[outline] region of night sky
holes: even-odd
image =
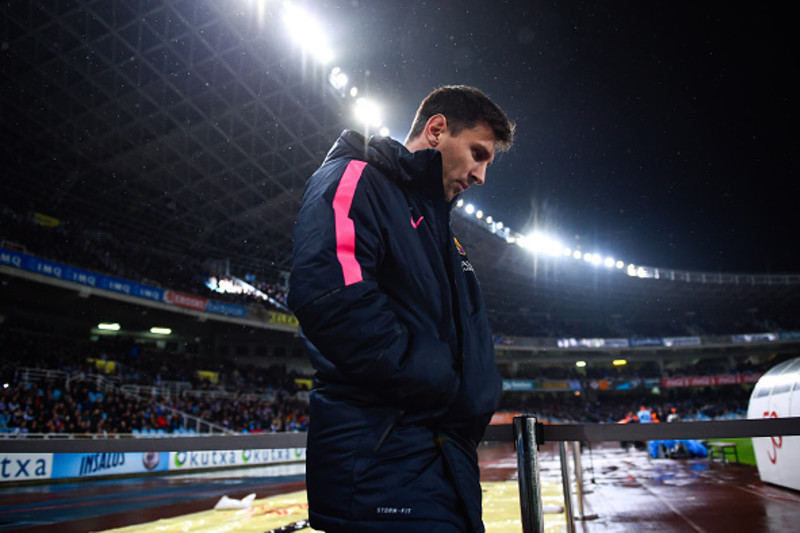
[[[586,251],[599,251],[640,265],[715,272],[800,273],[797,237],[798,165],[790,128],[797,118],[793,21],[787,7],[723,2],[542,2],[461,0],[457,2],[414,1],[398,2],[337,1],[304,4],[307,10],[323,18],[327,37],[340,65],[362,91],[383,104],[385,120],[395,138],[403,140],[418,102],[437,85],[460,83],[478,86],[496,100],[518,125],[516,146],[492,166],[485,186],[468,191],[464,198],[521,233],[539,227]]]

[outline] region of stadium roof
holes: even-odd
[[[711,331],[733,327],[758,330],[771,320],[779,329],[797,327],[798,307],[800,300],[800,275],[744,275],[676,271],[653,268],[646,277],[633,276],[620,269],[544,254],[535,255],[492,234],[479,224],[466,220],[467,216],[458,210],[454,218],[459,240],[466,248],[482,283],[487,304],[497,325],[519,322],[553,327],[565,332],[574,323],[602,325],[647,336],[646,331],[654,329],[661,335],[668,335],[670,327],[686,333],[687,324]],[[548,336],[546,332],[540,331],[529,335]]]
[[[227,259],[254,272],[289,268],[292,225],[305,180],[319,164],[332,141],[348,123],[349,103],[329,82],[330,65],[324,67],[299,45],[292,42],[277,22],[282,4],[274,2],[141,0],[126,2],[99,0],[40,2],[14,0],[2,3],[4,26],[1,46],[0,97],[4,200],[17,208],[106,228],[125,241],[199,258]],[[741,290],[730,290],[737,282],[722,284],[630,279],[622,273],[601,273],[581,264],[554,270],[552,261],[535,262],[460,216],[455,218],[496,312],[548,314],[557,318],[599,320],[622,308],[628,317],[647,313],[667,319],[692,313],[740,316],[749,309],[795,316],[797,281],[767,285],[745,284]],[[535,284],[520,284],[533,271]]]
[[[228,258],[260,268],[287,268],[292,223],[305,179],[322,159],[331,142],[344,127],[342,99],[327,82],[327,73],[272,25],[265,29],[262,20],[241,9],[232,10],[229,2],[185,1],[181,2],[88,0],[51,2],[12,1],[3,3],[4,30],[0,82],[4,195],[11,205],[66,219],[88,220],[110,228],[122,239],[200,257]],[[273,19],[277,8],[270,3],[264,16]]]

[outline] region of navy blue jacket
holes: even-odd
[[[308,181],[295,227],[293,264],[290,279],[289,305],[298,318],[307,343],[310,359],[317,372],[311,398],[307,462],[307,487],[312,527],[329,531],[415,531],[482,531],[477,445],[499,401],[501,386],[489,327],[477,279],[464,250],[450,229],[450,205],[444,200],[441,155],[434,149],[409,152],[402,144],[387,138],[372,138],[368,144],[360,134],[346,131],[335,143],[319,170]]]

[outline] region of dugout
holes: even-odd
[[[748,407],[748,419],[800,417],[800,357],[782,362],[765,373],[759,380],[753,390]],[[800,490],[800,436],[773,436],[753,438],[754,451],[760,476],[763,481],[790,488],[796,490]]]

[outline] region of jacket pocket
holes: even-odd
[[[415,520],[440,519],[458,511],[457,496],[445,473],[441,452],[430,429],[423,425],[408,425],[401,416],[395,423],[393,417],[389,422],[375,427],[369,442],[365,439],[360,453],[354,462],[352,500],[349,512],[363,520]]]

